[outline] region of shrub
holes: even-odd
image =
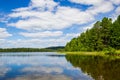
[[[104,48],[105,54],[110,55],[114,55],[116,52],[114,48],[110,47],[105,49]]]

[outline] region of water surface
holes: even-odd
[[[120,76],[119,78],[120,72],[120,61],[119,59],[115,59],[107,58],[96,56],[89,56],[71,55],[66,55],[50,52],[25,52],[21,53],[0,53],[0,80],[120,80]]]

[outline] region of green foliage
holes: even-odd
[[[111,47],[107,48],[104,48],[105,54],[110,55],[112,55],[116,53],[115,49]]]
[[[12,48],[0,49],[0,52],[50,52],[61,51],[65,48],[62,46],[57,46],[59,47],[55,47],[41,48]]]
[[[0,49],[0,52],[50,52],[54,50],[48,49],[44,49],[46,48],[41,49],[37,48],[7,48],[5,49]]]
[[[114,53],[114,49],[120,49],[120,16],[118,16],[117,20],[112,23],[112,19],[104,17],[102,20],[103,21],[98,21],[94,24],[93,28],[92,28],[88,30],[85,31],[87,32],[84,32],[79,36],[77,38],[73,38],[71,41],[66,44],[65,49],[67,51],[105,51],[103,50],[110,51],[107,53]]]
[[[112,43],[110,45],[116,49],[120,49],[120,16],[118,16],[117,20],[114,22],[111,28],[111,34],[110,34],[111,36],[110,41],[111,39],[110,43]]]

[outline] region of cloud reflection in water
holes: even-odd
[[[43,55],[43,53],[42,53],[42,56],[41,53],[27,53],[27,55],[24,55],[24,56],[18,56],[17,53],[12,53],[14,56],[10,56],[11,53],[8,53],[9,55],[8,56],[2,56],[0,57],[0,60],[2,63],[1,65],[3,66],[3,68],[6,68],[7,65],[7,69],[2,69],[3,71],[0,72],[1,75],[4,70],[4,75],[6,76],[3,78],[1,76],[0,77],[1,80],[85,80],[86,78],[87,80],[92,80],[92,78],[87,75],[85,75],[84,73],[82,73],[82,71],[79,69],[78,68],[74,68],[69,62],[67,62],[66,58],[64,56],[57,56],[57,55],[55,55],[55,53],[44,53],[45,55]],[[20,55],[21,54],[21,55],[26,53],[18,53]],[[29,56],[29,55],[31,55],[31,54],[35,56]],[[48,56],[52,54],[52,56]],[[55,56],[53,56],[54,54]],[[49,55],[46,54],[49,54]],[[27,55],[28,55],[28,56]]]

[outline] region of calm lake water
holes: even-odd
[[[0,80],[120,80],[120,59],[116,59],[108,57],[93,56],[89,56],[71,55],[66,55],[50,52],[27,52],[23,53],[0,53]]]

